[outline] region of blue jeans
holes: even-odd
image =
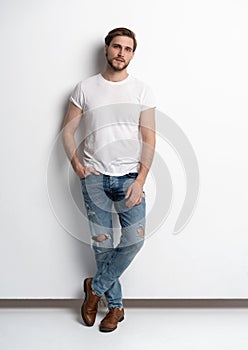
[[[97,271],[92,282],[92,288],[96,295],[100,296],[105,295],[109,308],[117,307],[122,308],[122,293],[119,278],[132,261],[143,245],[145,234],[145,218],[146,206],[144,192],[141,204],[131,207],[127,207],[126,202],[125,195],[128,188],[135,180],[138,174],[136,173],[130,173],[123,176],[96,175],[90,174],[85,178],[81,179],[82,190],[90,226],[92,247],[94,252],[97,266]],[[114,248],[113,225],[112,216],[113,210],[113,206],[118,216],[121,227],[121,234],[119,244]]]

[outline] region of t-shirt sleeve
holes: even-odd
[[[156,106],[156,102],[155,97],[153,91],[150,86],[146,85],[145,84],[143,91],[141,105],[142,103],[142,111],[143,111],[150,108],[155,108]]]
[[[84,110],[85,102],[85,97],[83,91],[82,84],[80,81],[74,88],[69,99],[69,100],[79,108],[82,110]]]

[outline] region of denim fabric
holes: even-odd
[[[136,179],[138,173],[130,173],[123,176],[96,175],[91,174],[81,180],[82,190],[90,226],[92,247],[94,252],[97,266],[97,271],[92,282],[92,287],[97,296],[105,295],[109,308],[116,307],[122,307],[122,293],[119,278],[132,261],[144,243],[145,233],[145,222],[146,206],[144,192],[141,204],[128,208],[126,205],[125,195],[128,188]],[[119,221],[121,226],[121,233],[120,240],[117,246],[114,246],[113,225],[112,215],[114,211],[118,214]],[[99,237],[103,238],[100,242]]]

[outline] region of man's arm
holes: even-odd
[[[141,113],[140,120],[140,124],[142,139],[142,146],[140,166],[139,172],[135,182],[129,187],[126,196],[127,200],[126,205],[129,207],[140,204],[142,200],[143,187],[144,185],[153,160],[154,153],[156,141],[155,124],[155,109],[151,108],[146,110]]]
[[[77,107],[71,102],[69,102],[68,110],[64,121],[62,135],[63,142],[66,153],[69,159],[74,170],[79,177],[80,178],[86,177],[89,172],[95,172],[97,171],[87,169],[81,164],[79,160],[75,141],[74,136],[75,132],[78,127],[83,114],[82,110]]]

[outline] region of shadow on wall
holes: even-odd
[[[78,273],[81,277],[78,284],[78,290],[74,292],[75,298],[82,298],[82,289],[81,282],[86,277],[94,275],[96,268],[94,256],[90,246],[90,235],[88,223],[86,219],[86,212],[81,191],[81,185],[79,179],[72,169],[63,147],[61,136],[61,132],[63,127],[64,119],[68,109],[69,99],[71,91],[63,101],[61,122],[58,126],[58,136],[54,144],[49,160],[47,175],[48,192],[51,206],[54,214],[59,223],[67,233],[78,239],[78,243],[81,247],[80,250],[74,248],[74,244],[67,247],[74,250],[71,253],[77,262],[78,269]],[[105,61],[103,45],[95,47],[95,54],[92,60],[92,65],[88,73],[86,71],[85,78],[86,78],[102,71]],[[76,205],[78,213],[76,219],[74,214]],[[81,154],[80,145],[77,153]],[[70,223],[67,228],[65,223]],[[78,80],[80,81],[81,73]],[[84,219],[80,220],[82,216]]]
[[[85,78],[89,77],[93,75],[97,74],[103,70],[105,63],[105,57],[104,52],[103,45],[98,45],[95,49],[95,53],[92,58],[92,65],[87,73],[85,74]],[[68,95],[64,97],[62,108],[62,116],[61,122],[58,128],[58,132],[60,132],[62,129],[64,120],[64,116],[66,115],[68,107],[68,103],[71,92],[71,90]],[[80,81],[80,77],[79,80],[77,81]]]

